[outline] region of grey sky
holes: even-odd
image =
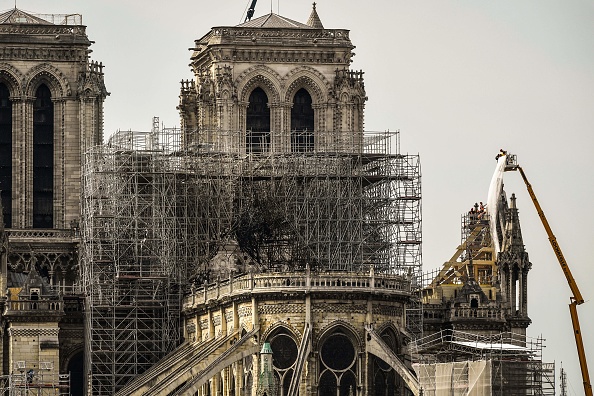
[[[583,0],[561,2],[557,0],[433,0],[382,0],[359,2],[340,0],[318,0],[317,9],[325,28],[350,28],[356,54],[352,68],[364,70],[367,91],[366,130],[401,129],[402,151],[421,154],[423,178],[423,260],[425,270],[436,268],[451,256],[460,241],[460,217],[474,202],[486,200],[490,179],[495,168],[494,156],[500,147],[516,154],[530,179],[587,303],[578,308],[591,370],[594,374],[594,259],[594,212],[590,206],[594,188],[594,2]],[[159,0],[18,0],[18,8],[36,13],[81,13],[90,39],[94,41],[92,59],[105,63],[106,83],[111,95],[105,104],[105,131],[107,136],[117,129],[150,130],[152,116],[159,116],[166,127],[178,125],[177,104],[180,80],[191,78],[188,48],[213,26],[240,24],[249,0],[174,0],[166,2]],[[582,394],[582,385],[568,310],[570,291],[518,173],[506,174],[504,180],[508,194],[516,192],[525,244],[533,264],[529,279],[529,314],[533,321],[528,335],[547,338],[544,361],[563,361],[571,383],[570,394]],[[273,12],[305,23],[311,11],[311,0],[273,0]],[[259,0],[254,18],[270,12],[271,1]],[[15,5],[12,0],[3,2],[5,10]]]

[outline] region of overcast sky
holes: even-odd
[[[369,1],[317,0],[317,11],[325,27],[350,29],[356,54],[352,68],[366,71],[366,130],[401,130],[402,151],[421,155],[423,195],[423,259],[425,271],[439,267],[452,255],[460,240],[460,215],[478,201],[486,201],[489,183],[496,164],[494,157],[500,147],[516,154],[531,182],[587,303],[578,307],[591,374],[594,368],[594,212],[591,206],[594,182],[594,1],[506,0],[429,1],[381,0]],[[214,27],[242,23],[249,0],[174,0],[165,2],[161,0],[18,0],[18,8],[35,13],[81,13],[90,39],[94,40],[92,60],[104,62],[107,88],[111,95],[105,103],[105,135],[119,129],[150,130],[152,116],[159,116],[166,127],[178,126],[177,106],[180,80],[193,78],[188,65],[192,42]],[[533,266],[529,278],[529,314],[533,321],[528,335],[545,337],[544,361],[562,362],[569,373],[570,394],[584,394],[568,308],[571,293],[519,174],[506,172],[504,181],[508,195],[517,194],[524,241]],[[254,17],[273,12],[305,23],[312,9],[310,0],[259,0]],[[14,0],[3,1],[4,9],[13,8]]]

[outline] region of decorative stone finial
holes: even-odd
[[[313,8],[310,16],[307,22],[307,25],[313,28],[318,29],[322,29],[324,28],[322,23],[317,13],[316,8],[316,2],[313,2]]]

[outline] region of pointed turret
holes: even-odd
[[[318,29],[324,29],[324,27],[317,13],[316,8],[316,4],[314,1],[312,11],[309,18],[307,22],[307,25],[313,28]]]
[[[516,204],[516,197],[513,193],[510,199],[510,204],[508,218],[507,220],[502,249],[519,253],[525,252],[519,219],[518,210]]]
[[[506,220],[503,234],[501,251],[497,257],[502,293],[508,305],[509,313],[508,321],[512,331],[520,334],[524,334],[531,321],[528,316],[528,273],[532,266],[524,246],[521,232],[520,223],[515,194],[512,194],[505,216]]]
[[[260,353],[260,372],[256,396],[278,396],[278,385],[274,374],[273,363],[273,352],[269,343],[265,342]]]

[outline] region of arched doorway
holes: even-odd
[[[312,105],[312,100],[311,96],[307,90],[301,87],[295,94],[293,101],[293,105],[291,109],[291,152],[308,152],[314,150],[314,113]]]
[[[268,104],[268,97],[262,88],[258,87],[251,92],[249,99],[249,103],[246,114],[246,153],[259,153],[268,152],[270,148],[270,110]]]
[[[70,396],[83,396],[83,383],[84,373],[83,369],[84,363],[84,359],[83,352],[81,351],[72,356],[68,364],[67,369],[70,375]]]

